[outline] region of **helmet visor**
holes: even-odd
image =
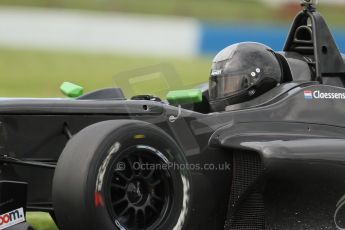
[[[219,76],[212,76],[210,79],[210,95],[211,99],[217,99],[226,97],[231,95],[237,92],[251,88],[250,87],[250,79],[247,74],[235,74],[237,75],[226,76],[226,77],[221,75]]]

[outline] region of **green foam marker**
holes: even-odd
[[[202,102],[202,92],[198,89],[188,89],[190,90],[185,90],[171,91],[168,93],[166,97],[169,103],[175,105],[189,104],[193,103],[197,103]]]
[[[84,89],[83,87],[69,82],[63,82],[60,87],[61,92],[68,97],[72,98],[76,98],[83,95]]]

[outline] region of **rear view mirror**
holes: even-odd
[[[168,93],[166,97],[169,103],[173,105],[179,105],[197,103],[202,102],[202,94],[201,90],[197,89],[188,89],[190,90],[185,90],[171,91]]]

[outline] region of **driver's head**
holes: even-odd
[[[280,64],[273,50],[263,44],[247,42],[245,43],[240,43],[229,46],[217,54],[213,61],[209,84],[210,104],[213,111],[224,111],[226,106],[239,103],[250,100],[268,91],[278,85],[282,79],[282,72]]]

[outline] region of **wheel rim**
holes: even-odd
[[[157,150],[147,146],[135,146],[122,152],[118,161],[114,165],[114,169],[111,174],[110,193],[110,201],[111,205],[110,210],[111,217],[115,220],[115,224],[121,229],[126,229],[130,230],[139,229],[154,229],[163,222],[170,209],[173,198],[173,190],[171,174],[169,170],[163,170],[162,166],[168,163],[164,155]]]

